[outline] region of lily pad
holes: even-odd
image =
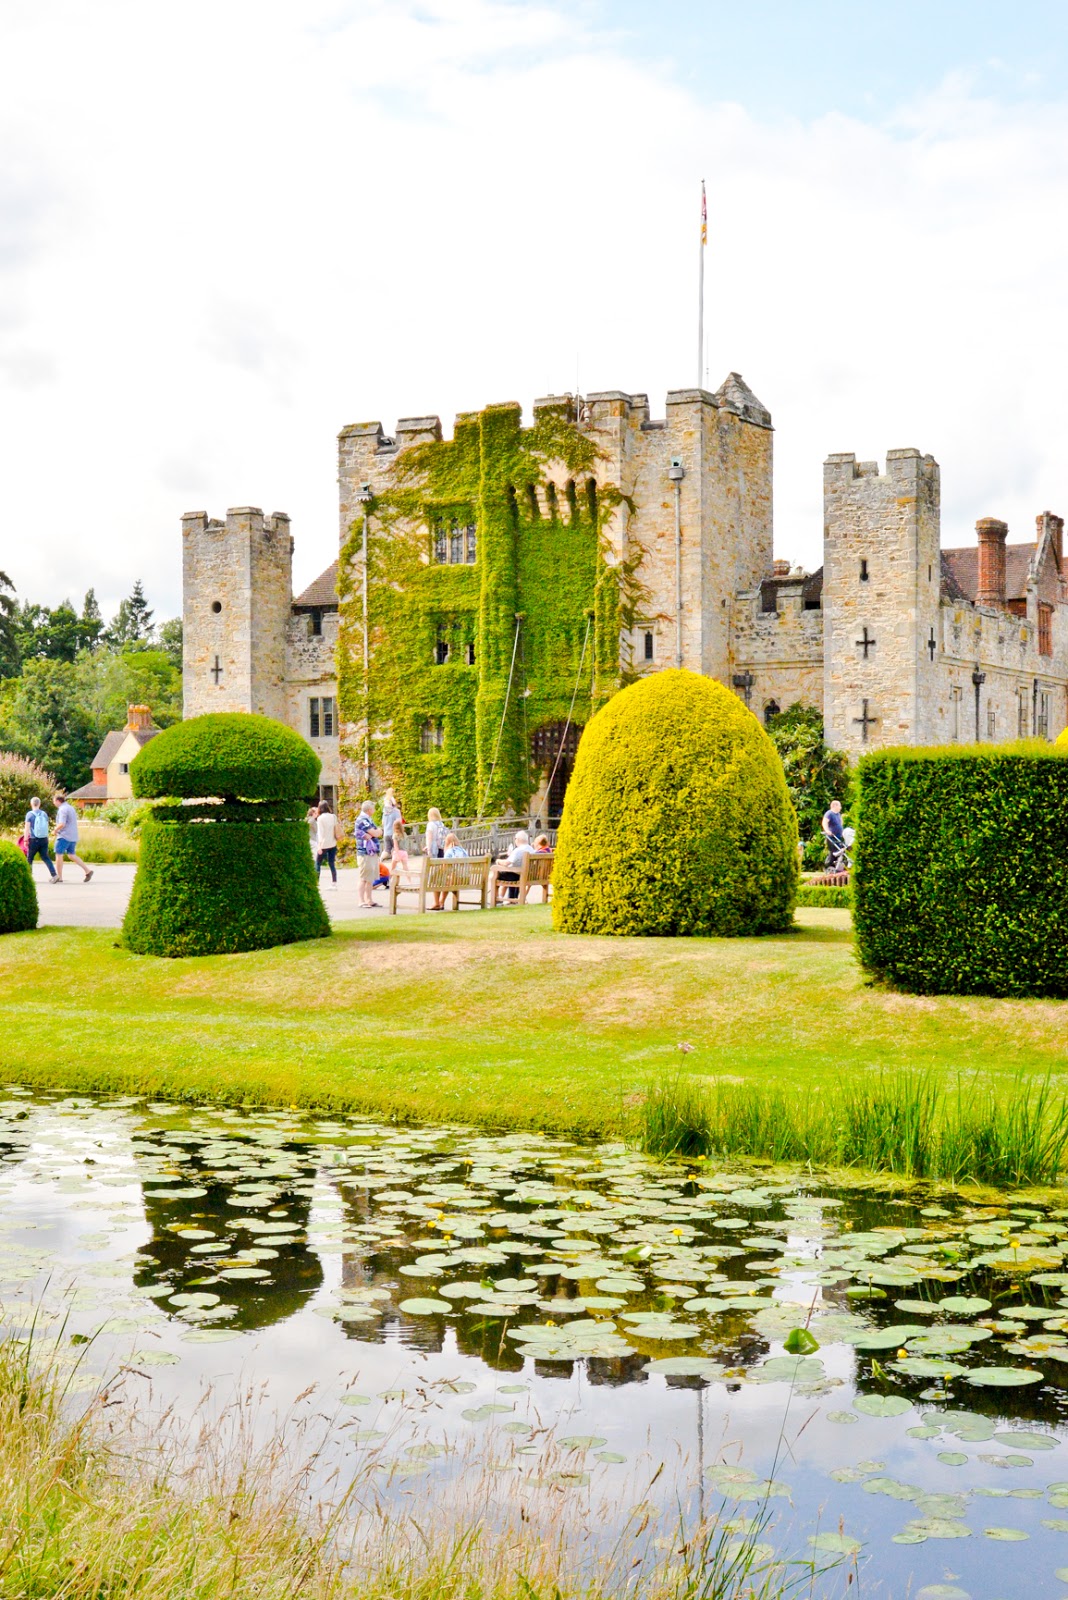
[[[413,1298],[400,1302],[399,1309],[406,1314],[415,1316],[428,1315],[450,1312],[456,1309],[447,1301],[434,1298]]]
[[[912,1403],[904,1397],[895,1395],[863,1394],[856,1397],[853,1404],[855,1410],[870,1417],[890,1417],[900,1415],[912,1409]]]
[[[1042,1381],[1042,1373],[1029,1368],[1013,1368],[992,1366],[990,1367],[973,1369],[967,1373],[966,1381],[976,1387],[1011,1387],[1024,1386]]]

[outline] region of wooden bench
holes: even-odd
[[[542,887],[542,903],[548,902],[551,883],[551,878],[555,857],[553,852],[532,854],[525,857],[520,872],[518,883],[504,883],[499,886],[506,897],[509,889],[517,890],[518,903],[525,905],[530,888]],[[498,864],[498,870],[502,864]]]
[[[451,858],[443,859],[424,856],[416,859],[409,871],[391,874],[389,890],[389,913],[396,914],[398,895],[413,894],[417,896],[417,911],[427,911],[427,895],[453,895],[453,909],[459,910],[461,893],[470,893],[477,898],[477,904],[482,909],[486,908],[491,865],[488,859]]]

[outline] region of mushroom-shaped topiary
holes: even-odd
[[[17,846],[7,841],[0,841],[0,934],[36,929],[38,920],[38,905],[35,888],[27,861]]]
[[[724,686],[690,671],[670,670],[652,675],[619,692],[592,718],[581,739],[558,837],[554,875],[554,926],[565,932],[620,935],[748,935],[783,930],[791,925],[798,883],[797,825],[779,757],[756,717]]]
[[[135,797],[155,799],[163,797],[202,798],[207,796],[261,800],[301,800],[315,794],[321,763],[307,743],[293,730],[265,716],[239,712],[208,714],[180,723],[153,737],[131,764],[130,777]]]
[[[192,719],[155,735],[130,765],[133,793],[140,798],[173,797],[198,804],[157,805],[142,827],[138,870],[123,926],[123,944],[139,953],[180,956],[239,952],[328,935],[331,927],[319,893],[304,818],[304,801],[317,790],[320,760],[297,733],[265,717],[243,713],[219,713]]]

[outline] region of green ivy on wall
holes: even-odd
[[[604,534],[609,520],[631,506],[615,486],[594,483],[599,447],[570,420],[563,403],[560,409],[540,409],[533,428],[523,429],[518,405],[500,405],[458,419],[452,441],[426,441],[398,455],[390,488],[369,504],[368,608],[371,665],[366,695],[363,678],[362,519],[354,521],[339,562],[339,694],[342,725],[370,725],[374,773],[396,788],[407,814],[416,818],[434,804],[445,814],[469,816],[525,809],[544,775],[531,767],[531,739],[537,729],[566,719],[574,695],[574,722],[580,726],[620,684],[620,630],[631,625],[642,600],[636,561],[614,561]],[[473,565],[434,561],[434,526],[476,527],[477,557]],[[346,761],[362,767],[364,751],[345,747]]]

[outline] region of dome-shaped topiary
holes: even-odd
[[[208,713],[163,730],[144,746],[129,768],[133,794],[139,798],[236,798],[258,800],[305,799],[315,795],[321,763],[311,748],[296,732],[271,718],[249,713]]]
[[[619,692],[592,719],[582,737],[566,797],[554,867],[554,926],[566,932],[621,935],[747,935],[783,930],[791,925],[798,883],[797,824],[778,755],[756,718],[723,685],[688,670],[657,672]]]
[[[15,844],[0,840],[0,933],[31,930],[38,926],[38,905],[35,888],[27,861]]]

